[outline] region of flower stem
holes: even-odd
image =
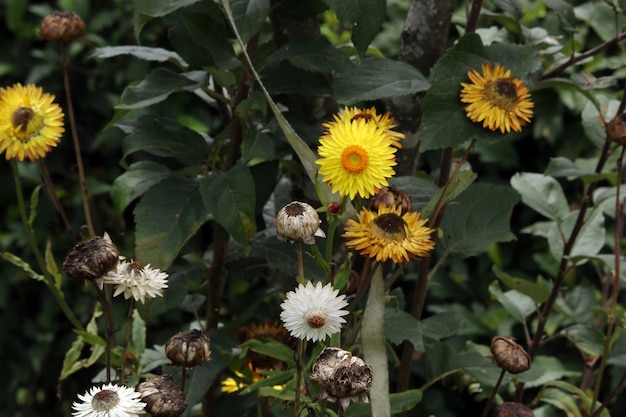
[[[297,280],[299,284],[305,284],[306,281],[304,275],[303,256],[302,241],[298,240],[296,244],[297,257],[298,263],[298,276]]]
[[[297,355],[296,386],[294,405],[294,417],[298,417],[300,414],[300,403],[302,378],[304,363],[304,342],[302,339],[298,339]]]
[[[55,187],[43,158],[39,159],[40,170],[46,186],[53,201],[55,207],[61,217],[66,229],[71,237],[72,241],[76,241],[70,224],[64,209],[59,199],[58,194]]]
[[[481,415],[481,417],[486,417],[495,397],[500,386],[506,371],[505,369],[502,369],[497,381],[488,399],[484,409]]]
[[[65,45],[61,45],[63,66],[63,72],[65,89],[67,104],[67,111],[69,116],[71,131],[78,169],[79,179],[82,195],[84,213],[89,237],[94,237],[95,233],[91,216],[89,198],[80,148],[76,125],[75,116],[73,108],[67,61],[67,51]]]
[[[111,306],[109,298],[108,298],[104,287],[101,281],[100,282],[94,281],[100,300],[105,320],[106,347],[105,351],[106,369],[106,382],[107,384],[111,382],[111,352],[114,346],[115,340],[114,341],[115,334],[115,330],[113,326],[113,321],[111,311]]]

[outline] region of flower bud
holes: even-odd
[[[106,232],[102,237],[97,236],[83,242],[76,244],[65,260],[62,267],[68,276],[73,279],[100,280],[109,271],[116,267],[119,259],[119,251]]]
[[[300,240],[307,244],[315,244],[314,236],[325,237],[324,233],[319,226],[321,222],[318,214],[314,208],[308,204],[300,202],[294,201],[283,207],[279,212],[274,222],[276,226],[277,233],[287,240],[292,242]]]
[[[86,26],[84,21],[76,13],[69,11],[55,11],[44,18],[40,25],[40,33],[41,37],[49,41],[61,44],[65,44],[74,40],[82,35],[85,31]]]
[[[146,405],[145,410],[154,417],[174,417],[182,415],[187,407],[187,401],[185,395],[180,386],[174,383],[171,375],[158,375],[143,382],[138,385],[137,390],[141,395],[141,399]]]
[[[609,122],[606,126],[607,138],[621,145],[626,145],[626,113],[622,113]]]
[[[495,408],[492,417],[534,417],[534,414],[532,410],[520,403],[514,402],[505,402]]]
[[[330,347],[325,347],[324,349],[315,360],[312,367],[311,379],[319,383],[322,390],[321,395],[321,399],[328,398],[329,402],[334,402],[338,399],[344,411],[352,401],[356,402],[360,400],[364,402],[369,402],[368,395],[371,389],[373,371],[370,365],[366,364],[361,358],[354,356],[349,352],[338,348]]]
[[[492,338],[490,349],[493,355],[492,360],[501,368],[513,374],[517,374],[525,371],[529,369],[531,365],[531,359],[527,352],[517,343],[515,338],[511,337],[506,337],[496,336]]]
[[[406,192],[392,185],[393,186],[384,186],[378,190],[378,191],[373,197],[368,200],[368,207],[371,211],[378,212],[378,208],[382,205],[390,207],[400,207],[401,211],[401,215],[411,211],[411,200]]]
[[[340,203],[338,202],[332,202],[328,204],[327,210],[329,214],[334,215],[340,215],[342,211],[342,207]]]
[[[167,356],[175,366],[182,366],[186,368],[192,368],[202,364],[210,359],[210,341],[208,337],[199,330],[194,329],[192,330],[180,332],[169,338],[165,345],[165,352]]]

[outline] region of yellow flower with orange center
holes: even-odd
[[[370,109],[361,109],[357,107],[345,107],[343,113],[334,115],[334,120],[323,125],[330,130],[337,124],[344,123],[347,121],[360,121],[360,120],[376,122],[377,127],[383,131],[390,141],[392,145],[398,148],[402,148],[402,143],[399,141],[405,138],[405,134],[391,130],[397,126],[393,123],[394,119],[388,111],[383,114],[378,114],[376,109],[373,105]]]
[[[364,256],[372,258],[379,262],[390,260],[399,264],[403,264],[411,259],[428,256],[429,252],[433,249],[435,245],[430,236],[434,229],[426,227],[426,219],[420,219],[421,212],[407,212],[402,215],[402,208],[397,206],[390,206],[380,205],[377,212],[366,209],[361,210],[357,216],[358,220],[348,220],[343,236],[346,240],[346,246],[357,251]]]
[[[5,152],[6,159],[16,159],[22,162],[26,157],[32,161],[45,157],[52,147],[57,146],[64,131],[63,112],[59,105],[54,102],[55,96],[43,92],[41,88],[31,84],[24,86],[18,83],[9,88],[0,88],[0,153]]]
[[[323,176],[323,180],[331,184],[333,192],[337,192],[342,196],[348,196],[351,200],[357,195],[366,198],[375,193],[378,188],[388,185],[387,179],[395,174],[392,167],[396,165],[394,154],[397,148],[392,147],[386,134],[375,122],[366,120],[352,120],[346,119],[338,122],[329,127],[327,134],[321,137],[318,152],[321,158],[316,161],[320,168],[319,173]]]
[[[524,82],[519,79],[510,77],[511,71],[497,64],[494,69],[491,64],[482,64],[482,74],[473,69],[468,72],[468,77],[472,83],[461,83],[461,102],[466,103],[465,109],[467,116],[474,122],[483,122],[483,126],[493,131],[498,130],[502,133],[508,133],[512,130],[518,132],[529,122],[533,114],[533,103],[530,99],[530,94]]]

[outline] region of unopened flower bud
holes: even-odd
[[[146,405],[145,410],[151,415],[155,417],[174,417],[182,415],[187,407],[187,401],[185,395],[180,386],[174,383],[171,375],[158,375],[143,382],[138,385],[137,390],[141,395],[141,399]]]
[[[326,347],[315,360],[312,367],[311,379],[319,383],[322,390],[321,395],[322,399],[326,398],[331,402],[338,400],[344,410],[348,407],[351,401],[357,402],[360,400],[364,402],[369,402],[368,395],[371,389],[373,372],[371,366],[365,363],[361,358],[354,356],[349,352],[338,348],[330,347]]]
[[[109,271],[116,267],[119,259],[119,251],[106,232],[102,237],[98,236],[92,238],[86,241],[76,244],[65,260],[62,267],[68,276],[73,279],[100,280]]]
[[[338,202],[332,202],[328,204],[327,210],[329,214],[334,215],[340,215],[342,211],[342,208],[340,203]]]
[[[401,215],[411,211],[411,200],[407,193],[400,189],[392,185],[390,186],[384,186],[378,190],[376,194],[368,200],[368,207],[371,211],[378,212],[378,208],[382,205],[390,207],[400,207],[401,211]]]
[[[321,221],[318,214],[314,208],[308,204],[295,201],[288,204],[281,209],[274,221],[276,228],[278,234],[287,240],[292,242],[300,240],[307,244],[315,244],[314,236],[325,237],[324,233],[320,228]]]
[[[532,410],[520,403],[514,402],[505,402],[495,408],[492,417],[534,417],[534,414]]]
[[[208,337],[199,330],[194,329],[192,330],[180,332],[169,338],[165,345],[165,351],[166,355],[175,366],[182,366],[186,368],[191,368],[202,364],[210,359],[210,341]]]
[[[496,336],[492,338],[490,349],[493,355],[494,362],[501,368],[513,374],[517,374],[525,371],[529,369],[531,365],[531,359],[527,352],[517,343],[515,338],[511,337],[506,337]]]
[[[55,11],[44,18],[40,25],[40,33],[41,37],[49,41],[61,44],[65,44],[74,40],[81,36],[85,32],[86,26],[84,21],[76,13],[69,11]]]
[[[606,127],[607,137],[608,139],[617,143],[621,145],[626,145],[626,113],[622,113],[614,118],[611,122],[607,123]]]

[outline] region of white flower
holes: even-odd
[[[144,408],[146,404],[140,400],[140,393],[131,388],[124,386],[119,386],[112,384],[107,384],[100,387],[96,386],[93,387],[83,395],[78,394],[78,398],[83,402],[73,402],[72,407],[74,417],[136,417],[144,414]]]
[[[123,293],[125,298],[128,299],[132,297],[137,301],[145,302],[145,298],[155,298],[163,295],[162,289],[168,288],[167,280],[168,274],[158,269],[150,268],[150,264],[143,266],[138,262],[133,261],[129,262],[121,255],[117,267],[113,270],[108,272],[104,277],[104,283],[116,285],[113,296],[117,296]]]
[[[331,283],[322,286],[321,281],[314,284],[308,281],[306,285],[300,284],[295,291],[291,291],[286,294],[286,300],[281,304],[282,312],[279,316],[292,336],[313,341],[324,340],[328,336],[338,332],[341,328],[341,324],[347,322],[341,317],[349,313],[341,309],[349,304],[345,299],[345,295],[338,295],[338,290],[334,290]]]

